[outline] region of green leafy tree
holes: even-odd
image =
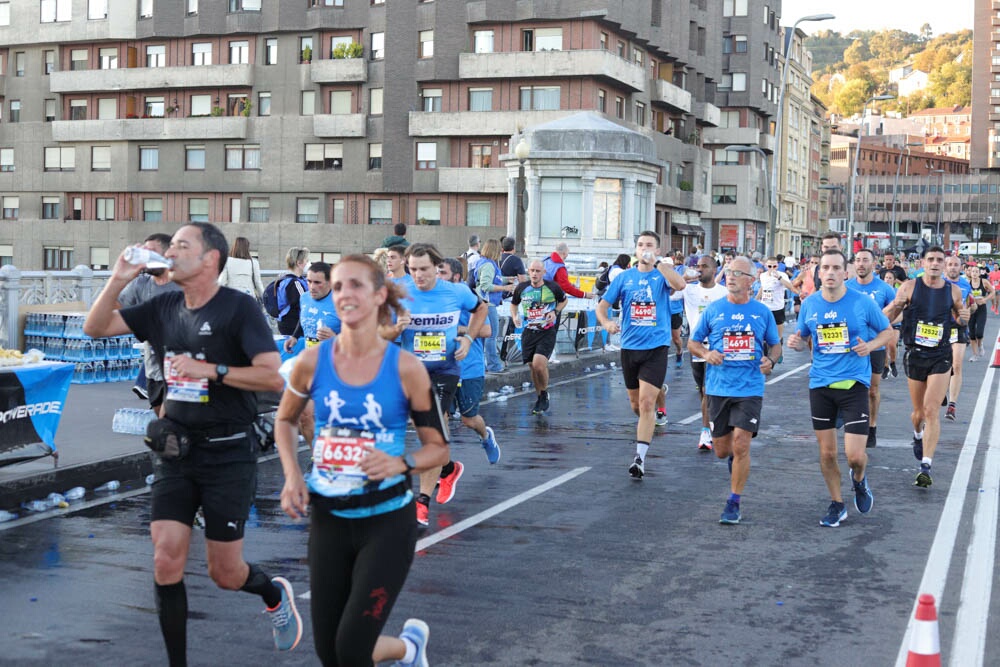
[[[933,31],[931,25],[928,23],[924,23],[920,28],[920,39],[924,42],[928,42],[932,39],[933,35]]]
[[[862,111],[865,103],[870,97],[871,89],[866,81],[858,80],[849,80],[838,91],[835,96],[835,103],[841,114],[849,116]]]
[[[871,54],[867,42],[857,38],[844,52],[844,62],[849,65],[859,64],[871,58]]]

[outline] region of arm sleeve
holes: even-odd
[[[492,262],[485,261],[481,261],[476,270],[477,293],[483,298],[488,299],[496,271]]]
[[[564,267],[560,267],[557,271],[554,277],[557,284],[569,295],[579,298],[583,298],[586,293],[571,284],[568,277],[568,270]]]

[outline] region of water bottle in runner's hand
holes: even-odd
[[[141,247],[130,247],[125,250],[124,255],[125,260],[134,265],[144,264],[149,269],[168,269],[172,267],[173,262],[156,252],[140,246]]]

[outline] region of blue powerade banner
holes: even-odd
[[[11,367],[0,372],[0,466],[49,455],[55,451],[55,436],[63,410],[75,364],[67,363],[42,363],[19,367]]]

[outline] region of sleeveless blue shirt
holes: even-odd
[[[315,406],[316,437],[313,444],[313,466],[306,478],[310,492],[329,497],[361,494],[391,487],[406,480],[404,475],[392,476],[376,484],[365,484],[368,480],[354,467],[362,453],[357,447],[364,441],[373,442],[374,447],[393,456],[402,456],[410,405],[399,378],[399,347],[387,345],[378,373],[372,381],[363,385],[346,384],[336,371],[333,356],[334,338],[320,342],[317,364],[310,392]],[[331,511],[334,515],[346,518],[362,518],[386,513],[401,508],[412,500],[412,491],[370,507]]]

